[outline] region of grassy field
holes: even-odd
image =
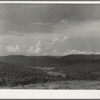
[[[58,82],[45,83],[39,84],[41,83],[37,84],[32,84],[21,86],[20,85],[15,87],[3,87],[5,88],[1,87],[2,90],[2,88],[5,89],[52,89],[50,90],[55,89],[53,90],[58,89],[62,90],[60,89],[66,90],[64,89],[68,90],[72,90],[70,89],[75,90],[82,90],[86,89],[87,91],[87,89],[98,90],[100,89],[100,81],[84,81],[78,80],[80,81],[60,81],[62,82],[58,81]]]

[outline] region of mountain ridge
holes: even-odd
[[[67,65],[79,63],[90,62],[99,63],[100,61],[100,55],[95,55],[97,54],[87,55],[79,54],[75,55],[77,54],[73,55],[61,56],[31,56],[17,55],[2,56],[0,57],[0,61],[4,62],[11,63],[19,65],[27,66],[30,65],[34,66],[38,66],[42,65],[40,66],[45,66],[49,65],[53,66],[56,65],[54,66],[59,65]]]

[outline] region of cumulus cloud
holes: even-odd
[[[30,54],[39,54],[40,53],[42,49],[40,48],[41,46],[41,41],[39,40],[35,45],[34,47],[32,46],[26,51]]]
[[[33,54],[34,52],[34,47],[32,45],[27,51],[29,54]]]
[[[100,54],[100,52],[96,52],[95,54]]]
[[[41,50],[40,46],[41,48],[41,40],[39,40],[36,44],[35,46],[36,48],[34,53],[38,54],[38,52],[39,54]]]
[[[50,44],[54,44],[59,38],[58,37],[54,39],[53,39],[51,43],[50,41]]]
[[[34,52],[34,53],[39,54],[41,50],[41,48],[39,47],[37,47]]]
[[[67,50],[67,51],[63,53],[63,55],[67,55],[76,54],[84,54],[88,55],[93,54],[100,54],[99,52],[96,52],[96,53],[92,51],[81,51],[73,49],[74,50]]]
[[[88,52],[86,51],[79,51],[74,49],[70,51],[69,54],[86,54]]]
[[[18,44],[14,46],[10,44],[10,45],[6,47],[7,51],[9,52],[16,53],[14,52],[19,52],[20,50],[19,44]]]
[[[58,38],[54,38],[51,42],[47,43],[46,47],[43,49],[50,49],[52,46],[59,38],[57,37]]]
[[[40,47],[41,45],[41,40],[40,40],[36,43],[35,47]]]
[[[68,37],[69,36],[65,36],[63,39],[63,41],[67,39]]]

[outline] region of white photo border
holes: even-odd
[[[40,90],[24,89],[0,89],[0,99],[100,99],[100,90]],[[18,3],[21,4],[19,3],[24,4],[100,4],[100,1],[0,1],[0,5],[1,3],[6,4],[4,3],[9,4],[11,3],[14,4]]]

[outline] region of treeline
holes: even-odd
[[[100,73],[99,72],[95,72],[95,73],[91,71],[86,71],[88,72],[77,72],[73,73],[69,74],[71,73],[66,73],[65,79],[68,80],[98,80],[99,82],[100,78]]]
[[[98,63],[91,62],[93,63],[88,62],[86,63],[80,63],[67,66],[61,66],[58,68],[59,67],[55,68],[55,71],[59,71],[58,72],[62,70],[62,72],[66,74],[65,76],[65,80],[100,80],[100,64]]]

